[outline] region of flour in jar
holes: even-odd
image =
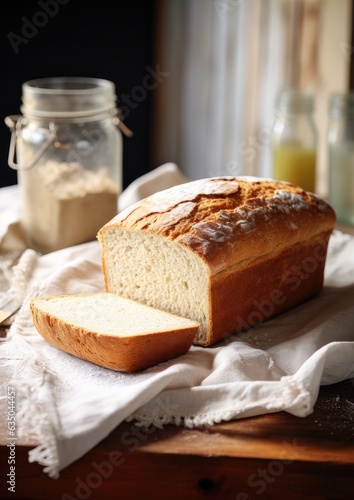
[[[90,241],[96,239],[97,231],[107,222],[117,214],[117,206],[119,190],[119,185],[109,177],[107,170],[103,167],[95,171],[90,171],[78,163],[61,163],[53,161],[48,161],[27,171],[19,171],[19,184],[22,192],[23,208],[23,223],[25,231],[29,239],[29,245],[43,252],[47,252]]]

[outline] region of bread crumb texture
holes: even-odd
[[[88,294],[33,298],[30,305],[35,326],[44,339],[57,348],[83,359],[105,367],[127,372],[140,370],[185,353],[191,346],[199,324],[188,319],[179,317],[109,293]]]
[[[286,277],[289,269],[314,259],[313,255],[325,255],[329,237],[335,225],[335,214],[332,208],[315,194],[287,182],[249,177],[215,177],[188,182],[154,194],[127,208],[102,227],[98,234],[102,250],[102,266],[106,290],[197,321],[200,325],[195,344],[210,345],[229,336],[251,324],[248,318],[257,316],[260,322],[267,318],[253,312],[256,303],[283,293],[284,301],[271,308],[273,314],[277,314],[314,295],[322,286],[324,259],[315,258],[314,272],[307,281],[301,279],[295,291],[289,290],[292,277]],[[317,249],[320,245],[322,253]]]

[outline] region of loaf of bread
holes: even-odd
[[[33,298],[30,303],[30,307],[34,323],[38,331],[47,342],[63,351],[98,365],[123,372],[136,372],[183,354],[189,350],[199,326],[196,322],[167,313],[110,293],[93,293],[91,294],[73,295]]]
[[[289,183],[267,179],[247,177],[218,177],[193,181],[161,191],[138,202],[121,212],[100,229],[97,236],[102,249],[102,267],[106,292],[114,293],[198,322],[200,326],[194,340],[195,345],[209,346],[298,305],[316,295],[322,289],[328,241],[335,224],[335,213],[330,206],[314,194]]]

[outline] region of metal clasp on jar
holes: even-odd
[[[49,134],[47,139],[40,147],[32,159],[33,160],[27,165],[15,163],[16,149],[16,143],[18,135],[21,133],[23,127],[27,124],[27,120],[24,116],[20,115],[10,115],[5,118],[5,123],[9,128],[11,132],[10,146],[9,147],[8,163],[10,167],[16,170],[28,170],[32,168],[39,160],[56,137],[56,128],[53,122],[49,122],[48,129],[49,127]]]
[[[48,130],[49,134],[47,139],[40,147],[32,159],[32,161],[27,165],[15,163],[17,137],[21,134],[23,127],[27,125],[28,121],[26,117],[22,115],[10,115],[5,118],[5,123],[9,128],[11,132],[11,137],[8,158],[8,163],[10,167],[16,170],[29,170],[38,162],[52,142],[57,138],[57,129],[53,121],[49,121]],[[121,118],[121,113],[119,108],[113,108],[111,111],[112,119],[112,123],[119,128],[126,137],[132,137],[133,133],[123,122]],[[84,117],[79,114],[74,118],[71,119],[75,121],[88,121],[92,120],[92,116],[89,115]]]
[[[121,117],[122,114],[120,109],[115,107],[112,111],[112,121],[121,131],[124,135],[128,137],[132,137],[133,136],[133,132],[125,125]]]

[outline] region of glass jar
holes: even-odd
[[[332,94],[329,99],[329,121],[327,137],[328,153],[328,200],[335,211],[339,223],[354,225],[354,93],[345,93],[343,94]]]
[[[44,253],[94,240],[100,227],[116,215],[118,208],[118,197],[122,188],[122,134],[117,126],[120,122],[117,115],[115,88],[113,83],[104,79],[71,77],[67,78],[47,78],[28,81],[22,85],[22,98],[21,115],[7,117],[6,122],[12,131],[9,154],[9,166],[18,170],[18,180],[22,204],[22,223],[28,246]]]
[[[272,177],[275,179],[289,181],[299,186],[308,191],[314,192],[316,188],[316,159],[317,137],[316,127],[313,116],[314,108],[314,97],[311,92],[297,89],[285,89],[279,93],[276,104],[276,115],[272,132],[272,155],[273,160],[272,167]]]

